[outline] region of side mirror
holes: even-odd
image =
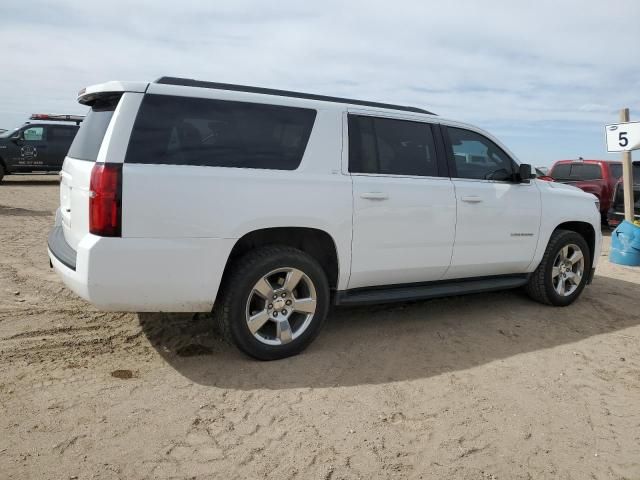
[[[532,178],[532,168],[530,164],[520,164],[519,166],[519,170],[517,176],[517,180],[521,183],[529,183],[531,178]]]
[[[10,140],[16,144],[19,145],[23,143],[23,141],[22,132],[16,132],[15,134],[10,137]]]

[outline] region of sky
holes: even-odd
[[[85,113],[85,108],[76,103],[77,92],[85,86],[110,80],[153,80],[166,75],[332,95],[422,107],[442,116],[475,124],[499,137],[521,161],[544,167],[561,158],[589,158],[618,159],[619,154],[606,154],[603,125],[618,122],[620,107],[630,107],[632,120],[640,120],[640,0],[474,1],[298,1],[256,2],[242,1],[108,1],[30,0],[27,4],[13,1],[0,6],[0,128],[13,128],[23,123],[31,113]]]

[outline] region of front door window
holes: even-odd
[[[473,131],[458,128],[448,127],[447,129],[453,152],[453,159],[457,173],[456,178],[502,181],[511,181],[514,177],[515,167],[514,163],[508,155],[491,140]]]

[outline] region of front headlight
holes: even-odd
[[[595,200],[595,202],[596,209],[599,213],[600,211],[600,202],[599,200]]]

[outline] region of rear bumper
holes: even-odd
[[[50,232],[48,238],[48,246],[50,254],[56,258],[62,264],[74,271],[76,270],[77,253],[66,241],[62,227],[63,226],[55,226]]]
[[[66,243],[63,232],[55,227],[49,235],[49,255],[52,266],[68,288],[100,309],[110,311],[137,311],[198,312],[211,311],[226,262],[235,240],[202,238],[174,239],[106,238],[88,234],[83,237],[75,251]],[[75,263],[70,259],[75,252]]]

